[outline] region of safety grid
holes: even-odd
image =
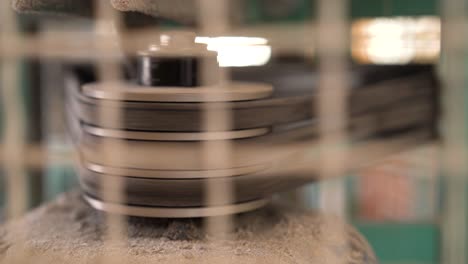
[[[352,76],[349,58],[352,28],[349,16],[350,1],[318,0],[315,4],[316,19],[295,25],[292,31],[277,26],[270,29],[252,27],[248,31],[249,36],[268,36],[273,55],[283,49],[292,50],[317,64],[318,88],[310,107],[310,113],[316,113],[318,128],[310,133],[319,136],[313,144],[300,146],[305,152],[296,159],[302,162],[297,168],[304,182],[328,179],[319,187],[320,207],[323,211],[347,218],[346,181],[339,177],[363,166],[388,157],[418,143],[420,134],[416,133],[397,140],[377,140],[371,144],[353,144],[348,127],[355,120],[349,117]],[[26,214],[31,197],[27,173],[31,168],[46,169],[50,164],[70,166],[81,158],[75,150],[54,150],[26,141],[29,127],[22,96],[20,74],[20,63],[23,58],[76,61],[93,61],[99,82],[116,82],[125,78],[119,68],[123,49],[133,50],[139,41],[145,41],[159,31],[126,29],[123,25],[122,12],[116,10],[106,1],[95,1],[95,16],[92,31],[74,30],[29,34],[20,31],[17,16],[9,1],[2,1],[0,20],[1,36],[1,101],[3,120],[0,160],[5,180],[7,221],[15,222]],[[440,217],[442,229],[442,263],[466,263],[466,228],[468,221],[466,202],[466,154],[465,71],[465,3],[461,0],[441,1],[442,19],[442,57],[438,67],[441,74],[442,115],[439,122],[440,138],[431,143],[437,145],[444,180],[447,184]],[[236,149],[232,139],[202,141],[198,158],[207,174],[203,181],[204,201],[205,205],[236,204],[234,182],[230,177],[218,178],[209,177],[208,172],[213,167],[234,168]],[[197,36],[220,37],[246,33],[231,25],[229,0],[197,0],[196,28],[191,28]],[[126,254],[128,247],[127,217],[120,214],[106,214],[106,234],[101,256],[95,263],[132,263]],[[202,132],[234,131],[233,111],[224,85],[216,89],[218,102],[211,102],[209,92],[202,105]],[[223,241],[231,239],[230,235],[235,228],[235,214],[203,218],[203,226],[209,238],[206,243],[213,247],[223,247]],[[120,127],[125,117],[123,112],[114,109],[123,109],[125,100],[112,86],[105,85],[102,92],[116,93],[114,100],[99,100],[96,118],[112,127]],[[123,177],[102,177],[102,203],[126,204],[125,181]],[[133,148],[127,140],[103,140],[100,160],[105,164],[123,163],[125,150]],[[232,69],[207,63],[202,65],[199,78],[209,83],[212,79],[225,84],[232,78]],[[25,246],[25,251],[15,256],[18,263],[32,263],[26,250],[26,237],[16,236],[14,243]],[[323,235],[340,229],[344,241],[348,234],[343,224],[330,223],[324,227]],[[106,249],[123,254],[106,254]],[[226,174],[235,175],[234,169],[228,169]],[[115,44],[124,41],[123,47]],[[300,203],[300,198],[293,201]]]

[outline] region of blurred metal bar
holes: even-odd
[[[59,58],[79,61],[96,58],[104,58],[112,56],[112,52],[107,50],[102,50],[101,53],[95,52],[96,47],[93,45],[98,39],[103,42],[107,41],[108,36],[98,35],[94,32],[72,31],[66,32],[53,30],[48,28],[40,34],[35,35],[29,34],[21,36],[7,36],[17,42],[17,47],[6,47],[1,52],[1,56],[10,57],[25,56],[47,58]],[[310,57],[314,54],[315,50],[314,33],[314,24],[310,21],[303,23],[272,25],[260,25],[236,28],[227,28],[223,29],[218,25],[216,25],[219,31],[218,35],[231,36],[241,36],[264,37],[269,39],[269,45],[273,47],[275,51],[290,53],[297,52],[298,55],[306,55]],[[136,39],[150,41],[154,34],[154,29],[141,29],[137,30],[129,30],[126,32],[121,32],[121,38],[125,43],[121,46],[128,51],[134,51],[139,48],[139,42],[133,41]],[[209,33],[198,30],[197,35],[202,36]],[[71,41],[78,38],[81,41]]]
[[[348,39],[350,27],[348,23],[348,1],[336,0],[318,0],[318,23],[317,30],[319,70],[319,87],[317,100],[319,129],[319,157],[320,163],[319,170],[320,176],[325,179],[345,175],[348,166],[347,161],[347,132],[346,134],[348,87],[349,83],[347,80],[348,68],[347,53],[349,45]],[[346,211],[345,187],[345,180],[337,178],[323,182],[320,186],[320,207],[324,212],[344,216]],[[348,234],[345,225],[328,221],[322,227],[321,234],[329,234],[334,231],[339,235],[341,240],[347,240]],[[342,254],[346,255],[351,254],[351,248],[343,248]],[[331,263],[342,263],[347,260],[331,260]],[[323,235],[322,240],[326,242],[327,236]]]
[[[226,33],[229,28],[229,8],[227,0],[198,0],[199,16],[199,31],[204,36],[221,36]],[[218,103],[204,103],[204,115],[203,119],[205,131],[229,131],[232,129],[231,120],[232,113],[228,107],[221,107],[220,104],[225,104],[222,102]],[[221,164],[226,168],[231,168],[232,144],[230,140],[223,140],[221,141],[204,141],[202,153],[204,162],[208,168],[213,164]],[[232,180],[227,176],[224,181],[213,181],[209,179],[206,180],[206,205],[210,206],[216,203],[220,203],[228,205],[233,203],[234,198],[233,195]],[[205,226],[207,233],[212,236],[227,235],[232,228],[232,216],[224,216],[222,217],[214,217],[206,219]],[[224,89],[223,83],[229,81],[227,69],[222,68],[219,72],[216,65],[210,64],[205,64],[202,73],[202,80],[209,82],[213,79],[221,84],[212,89]],[[214,75],[218,72],[219,76]]]
[[[111,7],[108,1],[95,1],[97,14],[97,18],[95,28],[95,35],[101,35],[106,36],[106,41],[102,41],[98,38],[95,39],[96,51],[100,54],[101,52],[110,54],[109,58],[98,58],[95,62],[97,67],[98,81],[102,82],[111,81],[118,81],[122,79],[119,61],[120,61],[119,39],[118,35],[121,29],[121,18],[119,13]],[[106,220],[108,229],[106,235],[102,263],[126,263],[124,256],[125,248],[128,242],[127,235],[126,219],[123,215],[113,214],[106,214]],[[111,201],[124,204],[125,202],[123,178],[118,177],[106,177],[101,185],[102,196],[104,202]],[[99,111],[99,118],[115,124],[121,123],[121,112],[115,109],[120,109],[120,107],[113,108],[108,106],[109,101],[105,100],[100,100]],[[103,145],[105,155],[104,159],[111,163],[118,163],[120,157],[122,141],[106,140]],[[116,247],[123,254],[106,254]],[[106,85],[106,89],[115,89],[110,85]]]
[[[40,145],[34,144],[29,144],[25,146],[23,160],[24,165],[28,168],[36,169],[40,169],[46,167],[50,163],[60,165],[66,165],[73,166],[73,161],[77,158],[76,153],[70,150],[56,151],[51,152],[44,148]],[[3,144],[0,144],[0,148],[2,152],[0,152],[0,167],[6,167],[10,159],[9,155],[3,151],[7,146]]]
[[[27,170],[25,166],[24,159],[26,147],[26,126],[24,106],[19,79],[19,58],[8,58],[0,57],[1,66],[1,94],[3,110],[3,147],[1,151],[5,159],[3,166],[7,181],[7,216],[11,222],[24,215],[28,209]],[[16,16],[11,9],[8,1],[3,1],[0,7],[1,15],[0,13],[1,43],[1,49],[7,49],[12,46],[14,47],[16,43],[7,38],[10,36],[19,36]],[[16,237],[14,242],[23,247],[26,238],[21,235]],[[13,258],[19,262],[24,262],[24,255],[19,254]]]
[[[349,44],[349,31],[347,1],[333,0],[320,0],[318,4],[318,43],[319,77],[318,109],[320,136],[320,158],[322,166],[320,172],[325,179],[343,175],[347,172],[347,137],[346,132],[347,116],[347,103],[349,83],[347,79],[348,64],[347,55]],[[345,199],[345,188],[343,180],[339,179],[328,182],[324,182],[321,187],[321,208],[342,216],[346,210]]]
[[[467,203],[468,199],[467,186],[468,169],[467,165],[468,155],[467,151],[468,145],[467,138],[468,134],[467,111],[468,96],[466,87],[467,83],[466,71],[468,64],[467,58],[468,44],[466,37],[466,28],[467,22],[466,15],[467,5],[465,0],[447,0],[442,2],[442,60],[441,67],[444,92],[443,97],[443,111],[444,115],[442,132],[444,145],[442,151],[443,173],[447,188],[445,203],[443,209],[443,218],[442,228],[443,234],[442,263],[450,264],[467,263],[467,228],[468,222]]]
[[[4,123],[4,134],[2,151],[6,160],[4,166],[8,181],[8,216],[13,219],[21,216],[26,212],[27,208],[26,171],[24,164],[24,157],[26,145],[25,116],[19,79],[19,58],[1,58],[2,81],[1,85]],[[1,14],[2,44],[2,50],[16,45],[15,41],[11,41],[7,36],[19,36],[16,16],[11,9],[8,1],[2,1]]]

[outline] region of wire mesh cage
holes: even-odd
[[[400,0],[368,1],[308,0],[201,0],[95,1],[16,0],[1,2],[1,128],[2,224],[0,240],[0,260],[4,263],[170,263],[225,263],[466,263],[466,213],[464,32],[465,8],[462,0],[405,2]]]

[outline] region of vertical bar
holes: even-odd
[[[199,32],[206,36],[219,36],[226,33],[229,28],[229,15],[228,2],[225,0],[198,0],[199,14]],[[223,166],[223,168],[232,168],[231,164],[232,144],[228,139],[221,141],[205,141],[203,144],[203,160],[205,167],[209,169],[214,164]],[[203,119],[205,131],[227,131],[231,130],[231,110],[226,107],[222,107],[224,103],[204,103],[204,115]],[[207,207],[216,203],[228,204],[232,204],[234,197],[231,178],[228,177],[222,180],[220,179],[214,180],[206,179],[206,191],[205,198]],[[232,220],[230,215],[223,217],[212,217],[206,219],[206,230],[209,235],[226,235],[232,228]],[[217,80],[221,84],[212,89],[226,89],[222,86],[228,81],[228,73],[226,69],[222,68],[218,76],[209,76],[217,72],[216,65],[206,64],[203,70],[203,80]]]
[[[98,81],[103,82],[118,81],[122,78],[118,60],[119,51],[116,45],[119,39],[117,35],[120,31],[121,27],[121,18],[119,13],[111,7],[108,1],[99,1],[95,1],[97,13],[97,18],[95,30],[96,50],[96,61],[98,72]],[[122,254],[112,255],[108,255],[104,252],[102,263],[125,263],[124,254],[127,241],[126,226],[126,220],[124,216],[115,214],[106,214],[107,231],[104,249],[105,252],[108,248],[121,248]],[[101,187],[103,202],[108,201],[112,203],[125,204],[125,198],[123,194],[124,183],[122,177],[104,177],[101,183]],[[123,142],[111,139],[103,139],[102,147],[106,164],[118,163],[121,158],[122,148]],[[100,119],[115,124],[114,127],[121,122],[121,112],[110,106],[110,102],[106,100],[100,100],[98,114]],[[105,84],[105,89],[113,90],[115,88]],[[120,102],[120,99],[114,102]]]
[[[346,171],[347,141],[346,128],[348,87],[347,76],[348,65],[347,56],[349,33],[347,1],[337,0],[319,0],[318,5],[318,44],[319,70],[318,114],[319,120],[321,164],[321,178],[328,179],[344,175]],[[345,197],[345,187],[344,180],[339,179],[323,182],[321,189],[321,207],[338,215],[343,215],[346,210]]]
[[[346,160],[347,156],[346,139],[346,117],[348,90],[347,79],[347,55],[349,32],[349,26],[347,22],[347,12],[348,4],[346,0],[318,0],[318,49],[319,69],[318,114],[320,139],[319,144],[320,156],[320,176],[326,180],[322,185],[320,191],[320,206],[325,212],[343,216],[346,210],[345,197],[345,181],[341,179],[330,179],[346,174]],[[323,228],[322,234],[327,234],[335,232],[341,241],[347,241],[348,237],[345,224],[331,221],[327,221],[321,228]],[[344,249],[343,255],[351,254],[349,247]],[[343,258],[343,263],[347,263],[347,258]],[[324,235],[323,240],[327,239]]]
[[[4,128],[4,133],[2,154],[4,158],[3,163],[7,181],[7,215],[10,221],[13,221],[26,213],[28,205],[27,182],[27,172],[24,161],[26,145],[25,116],[24,106],[22,102],[21,89],[19,81],[19,65],[17,57],[10,57],[5,52],[1,53],[6,55],[1,58],[1,95],[3,108]],[[11,8],[8,1],[2,1],[0,8],[1,45],[4,50],[14,47],[20,37],[16,17]],[[20,247],[25,247],[25,243],[26,238],[23,232],[15,232],[15,230],[10,230],[11,232],[24,235],[15,236],[12,242]],[[16,255],[12,257],[19,262],[24,262],[24,255],[19,255],[22,253],[15,253]]]
[[[442,263],[452,264],[467,263],[467,228],[468,218],[466,202],[468,198],[467,187],[467,177],[468,169],[466,164],[468,156],[467,149],[467,108],[466,80],[465,73],[467,64],[466,49],[467,45],[466,38],[466,0],[447,0],[441,1],[442,5],[442,79],[444,91],[443,104],[443,110],[444,116],[442,133],[444,145],[442,150],[443,164],[443,173],[447,188],[443,213],[442,234],[443,244]]]
[[[1,68],[2,73],[1,80],[1,98],[3,99],[4,133],[3,146],[4,166],[7,177],[8,187],[7,186],[8,198],[8,217],[14,219],[23,215],[27,210],[26,171],[24,159],[26,146],[25,119],[25,113],[22,102],[21,89],[19,82],[19,67],[18,58],[7,57],[3,57]],[[18,29],[15,15],[11,9],[8,1],[2,1],[1,11],[2,43],[2,47],[6,50],[10,47],[14,47],[20,36]]]

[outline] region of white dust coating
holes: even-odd
[[[93,263],[104,254],[108,256],[124,254],[129,263],[224,263],[228,260],[234,263],[316,263],[326,264],[337,263],[362,264],[373,264],[377,263],[370,247],[358,232],[334,217],[325,216],[321,214],[288,208],[278,205],[272,205],[264,209],[235,217],[235,227],[229,240],[223,240],[213,246],[207,242],[210,238],[206,237],[201,219],[149,219],[133,218],[129,220],[128,228],[129,240],[128,248],[123,253],[121,247],[112,248],[106,247],[106,252],[102,252],[106,230],[105,221],[102,215],[88,206],[81,198],[79,190],[65,195],[34,211],[22,219],[3,226],[0,232],[0,263],[11,263],[11,256],[17,256],[18,250],[24,250],[19,254],[38,263]],[[322,227],[326,225],[346,225],[346,240],[342,240],[343,234]],[[26,250],[12,243],[14,237],[20,235],[26,237]],[[323,234],[324,229],[329,233]]]

